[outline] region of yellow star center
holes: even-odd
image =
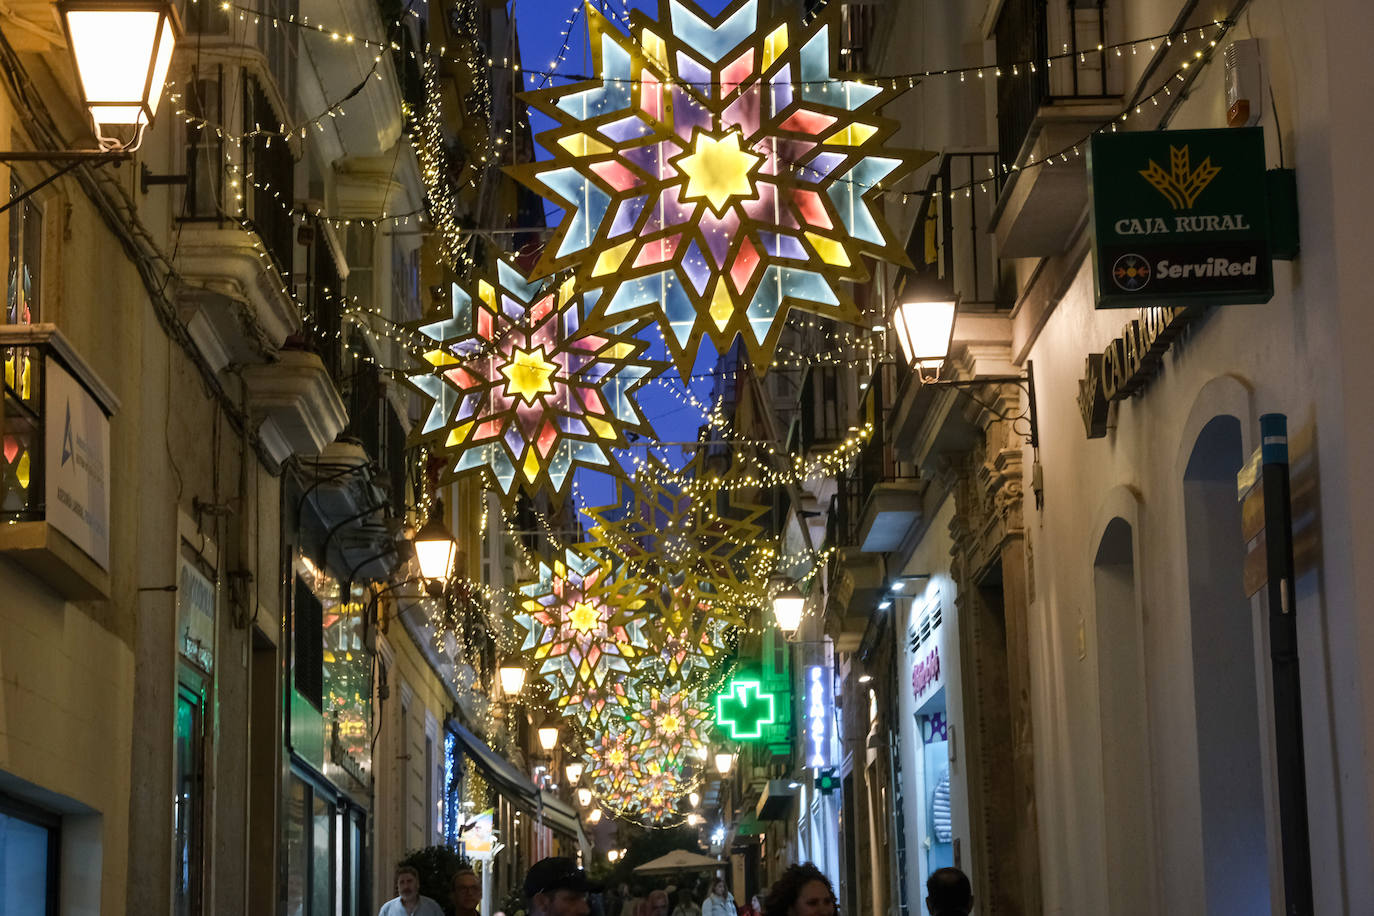
[[[540,349],[522,350],[517,348],[511,360],[499,369],[508,380],[506,396],[522,397],[532,405],[541,394],[554,392],[551,378],[557,370],[558,366],[545,360]]]
[[[568,616],[569,622],[574,629],[581,633],[588,633],[597,628],[601,621],[601,614],[590,604],[586,602],[578,602]]]
[[[740,132],[732,131],[720,137],[697,133],[692,152],[677,160],[678,167],[688,178],[683,200],[704,198],[716,212],[721,213],[734,198],[755,196],[750,174],[764,158],[740,147]]]
[[[662,718],[660,725],[661,730],[665,735],[673,736],[677,734],[681,727],[681,723],[676,715],[669,713]]]

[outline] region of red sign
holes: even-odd
[[[915,697],[919,700],[931,685],[940,679],[940,663],[938,645],[930,651],[924,660],[916,663],[913,669],[912,682]]]

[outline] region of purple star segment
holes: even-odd
[[[827,14],[803,28],[781,19],[761,25],[757,0],[737,0],[713,18],[686,0],[660,0],[657,20],[632,11],[630,37],[621,33],[588,3],[586,13],[597,79],[528,93],[529,102],[557,123],[537,137],[553,159],[510,170],[565,212],[535,274],[574,269],[582,286],[603,288],[588,318],[595,325],[645,313],[654,317],[682,375],[689,374],[702,339],[709,337],[720,353],[739,337],[758,371],[767,371],[789,309],[795,307],[840,320],[859,320],[847,285],[869,278],[866,256],[907,264],[906,255],[883,220],[878,196],[884,186],[903,177],[934,154],[886,147],[898,124],[877,114],[896,90],[832,76],[831,61],[838,58],[838,24]]]

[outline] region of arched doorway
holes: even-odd
[[[1243,587],[1244,550],[1236,478],[1243,461],[1241,421],[1230,415],[1214,417],[1199,433],[1186,468],[1183,482],[1204,875],[1208,914],[1270,913],[1270,888],[1263,786],[1254,627],[1251,608]]]
[[[1104,529],[1094,561],[1093,574],[1095,602],[1098,689],[1103,779],[1103,800],[1108,912],[1122,916],[1148,916],[1155,913],[1153,875],[1154,838],[1150,816],[1151,793],[1142,616],[1138,601],[1132,525],[1123,518],[1114,517]]]

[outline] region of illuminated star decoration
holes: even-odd
[[[713,714],[708,702],[697,689],[651,689],[647,699],[631,710],[631,726],[640,756],[659,762],[665,770],[681,769],[689,763],[688,757],[704,759],[708,736],[713,724]]]
[[[590,724],[600,720],[608,707],[626,707],[633,698],[632,661],[648,648],[640,622],[604,599],[601,581],[609,570],[593,557],[569,550],[551,565],[541,560],[534,580],[519,584],[521,599],[513,620],[526,633],[519,650],[549,687],[549,696],[564,716],[575,716]]]
[[[760,522],[769,507],[736,499],[721,506],[704,494],[695,496],[682,482],[691,481],[701,485],[698,489],[712,493],[723,488],[733,494],[734,470],[721,473],[707,471],[705,454],[698,454],[682,471],[676,471],[652,454],[631,480],[617,480],[618,498],[616,505],[582,509],[590,521],[588,549],[618,565],[622,579],[644,582],[643,590],[661,609],[654,617],[654,644],[663,645],[669,635],[679,635],[684,627],[703,624],[698,612],[739,625],[766,601],[767,576],[777,555]],[[683,591],[664,602],[663,591]]]
[[[838,58],[839,27],[832,13],[798,29],[782,18],[760,27],[756,0],[736,0],[716,18],[703,13],[689,0],[660,0],[657,21],[633,10],[628,38],[589,4],[585,5],[596,79],[527,93],[529,102],[557,123],[537,139],[553,155],[550,161],[510,167],[512,173],[565,211],[535,273],[574,268],[583,286],[603,288],[588,319],[591,325],[646,313],[653,315],[683,376],[689,374],[703,334],[723,353],[739,335],[755,368],[766,372],[790,307],[852,322],[860,317],[845,284],[869,278],[865,256],[908,264],[904,251],[874,205],[884,182],[894,182],[934,155],[885,147],[898,124],[876,113],[898,90],[832,77],[831,61]]]
[[[618,472],[611,449],[628,444],[628,436],[654,434],[635,401],[637,389],[663,371],[665,364],[640,358],[649,344],[635,336],[648,319],[631,320],[590,333],[582,327],[583,312],[598,295],[594,290],[577,296],[570,280],[559,285],[527,281],[515,267],[503,260],[497,263],[496,283],[480,278],[471,290],[454,284],[451,314],[413,326],[426,342],[424,369],[407,380],[427,398],[427,415],[414,437],[445,461],[441,483],[468,473],[487,473],[508,503],[521,488],[532,494],[544,488],[559,496],[568,492],[576,465]]]
[[[622,727],[603,731],[595,742],[589,745],[585,754],[588,775],[600,806],[623,818],[638,819],[660,825],[677,816],[680,799],[699,785],[699,777],[689,777],[681,766],[669,765],[650,754],[643,754],[634,742],[631,732]]]

